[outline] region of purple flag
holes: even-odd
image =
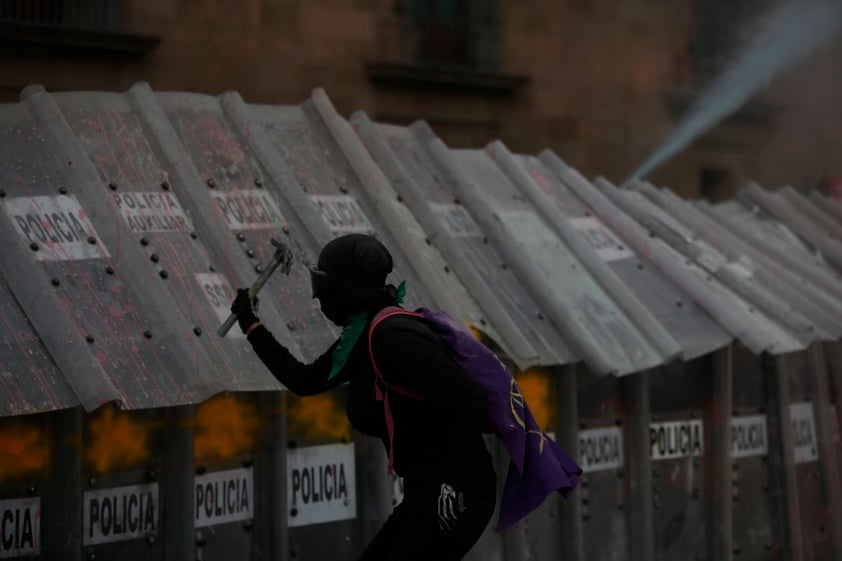
[[[542,431],[535,421],[513,376],[493,352],[475,338],[445,312],[435,312],[421,307],[424,320],[445,342],[454,361],[472,376],[486,391],[488,398],[488,417],[491,430],[500,436],[511,458],[502,498],[500,514],[496,530],[501,531],[516,523],[540,505],[551,492],[558,491],[566,498],[578,483],[583,470]]]

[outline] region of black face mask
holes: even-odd
[[[348,296],[341,286],[337,284],[337,279],[333,278],[325,273],[316,269],[310,269],[311,284],[313,297],[319,300],[321,311],[330,321],[339,326],[343,326],[352,314],[348,300]]]
[[[323,291],[317,297],[319,300],[321,310],[325,317],[335,324],[341,327],[345,325],[352,315],[359,311],[340,289],[335,291]]]

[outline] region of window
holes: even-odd
[[[456,67],[487,71],[499,70],[500,57],[499,0],[401,0],[404,25],[403,49],[408,62],[435,67]]]

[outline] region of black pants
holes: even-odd
[[[469,483],[462,489],[454,484],[455,491],[463,493],[464,509],[449,528],[443,528],[439,516],[439,501],[442,481],[413,481],[408,479],[404,482],[405,494],[404,498],[357,561],[460,561],[478,540],[487,526],[494,511],[496,496],[496,483],[492,472],[491,477],[482,477]]]

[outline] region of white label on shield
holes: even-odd
[[[296,448],[288,451],[287,485],[289,514],[288,525],[294,527],[356,518],[356,499],[354,449],[354,444],[335,444],[330,445]]]
[[[809,462],[818,460],[818,447],[812,402],[800,402],[790,404],[790,416],[793,445],[794,460],[796,464]]]
[[[286,225],[286,221],[276,203],[265,190],[237,190],[225,192],[212,192],[212,197],[230,230],[235,231],[241,230],[274,228]]]
[[[209,473],[195,477],[195,489],[194,504],[195,510],[194,523],[195,527],[203,527],[225,523],[252,519],[254,514],[253,477],[253,468],[241,468],[227,471]]]
[[[701,420],[686,420],[673,422],[650,423],[650,437],[651,459],[656,460],[672,459],[693,456],[701,456],[703,449],[703,426]]]
[[[116,192],[112,194],[114,201],[129,229],[134,233],[159,232],[187,232],[193,229],[192,224],[173,193],[165,192],[144,192]]]
[[[462,205],[430,203],[429,205],[432,211],[437,215],[447,231],[452,237],[459,238],[482,238],[482,232],[471,216]]]
[[[756,456],[764,456],[768,453],[767,423],[765,415],[753,415],[751,416],[745,416],[733,417],[731,426],[732,458],[744,458]]]
[[[0,558],[9,558],[26,556],[38,554],[40,547],[40,531],[41,509],[39,497],[32,497],[4,500],[0,501]]]
[[[619,468],[623,466],[623,444],[622,431],[619,426],[609,427],[585,430],[579,432],[579,451],[578,462],[586,473]]]
[[[93,545],[139,538],[157,534],[159,521],[158,483],[152,483],[88,491],[84,494],[83,545]]]
[[[235,295],[232,289],[224,276],[218,273],[196,273],[195,277],[207,299],[213,308],[218,320],[222,323],[227,319],[231,312],[230,307]],[[230,329],[226,337],[233,338],[245,338],[240,328]]]
[[[17,197],[3,200],[3,207],[13,226],[27,243],[38,250],[31,253],[37,261],[69,261],[106,258],[110,256],[95,230],[86,213],[74,195]]]
[[[588,242],[591,246],[596,254],[605,262],[609,262],[634,256],[632,252],[628,249],[625,243],[618,238],[595,217],[580,217],[569,220],[571,223]]]
[[[354,233],[371,234],[375,231],[366,215],[355,198],[349,195],[312,195],[311,200],[334,235]]]

